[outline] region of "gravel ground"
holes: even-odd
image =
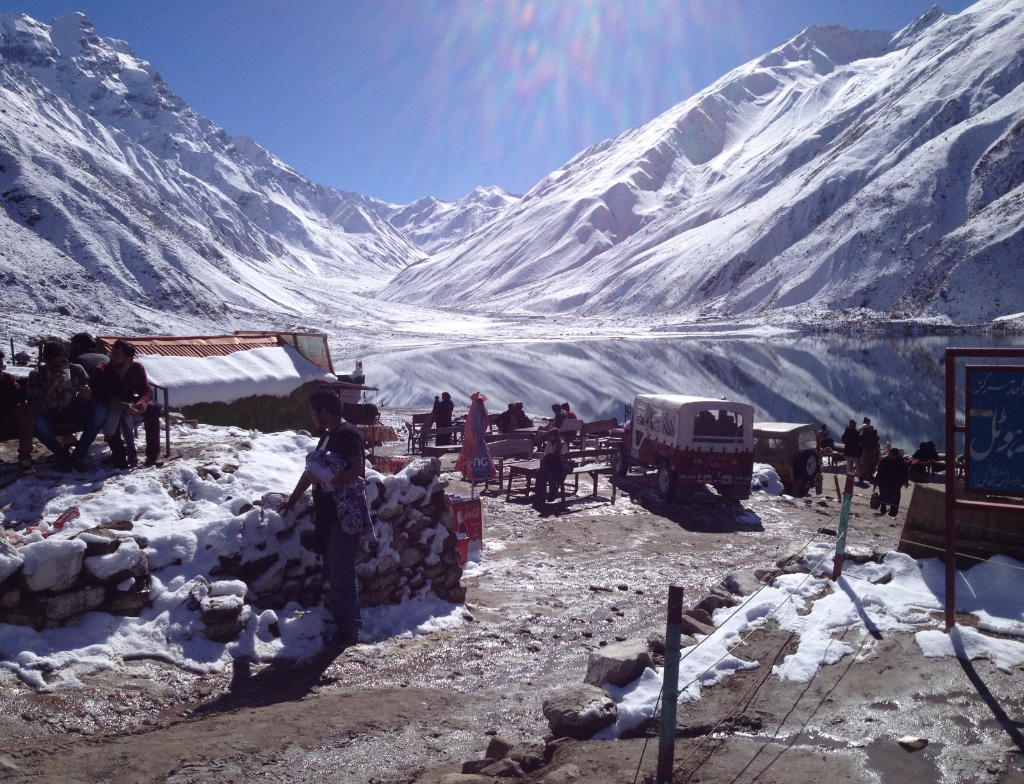
[[[185,782],[324,781],[433,784],[482,755],[493,731],[542,749],[548,728],[540,707],[545,691],[582,680],[589,652],[617,639],[644,637],[663,626],[667,585],[682,585],[690,607],[732,569],[769,567],[786,548],[836,524],[839,506],[828,496],[801,501],[758,495],[742,506],[727,504],[712,492],[699,492],[685,503],[663,504],[645,477],[632,476],[613,506],[605,483],[597,499],[577,499],[541,514],[528,504],[493,495],[484,498],[486,552],[481,566],[467,579],[466,624],[419,639],[394,639],[301,664],[237,665],[233,673],[204,677],[151,661],[138,661],[84,678],[85,689],[41,695],[15,683],[0,687],[0,779],[43,781]],[[681,761],[730,708],[740,702],[729,721],[687,761],[675,780],[715,782],[809,782],[829,779],[870,782],[1024,782],[1024,676],[1002,673],[987,663],[924,658],[910,634],[898,633],[873,641],[870,651],[825,668],[809,685],[783,682],[761,668],[736,674],[679,711],[676,759]],[[654,771],[657,740],[561,744],[548,766],[530,776],[531,781],[631,782]],[[876,516],[858,490],[849,544],[877,550],[893,549],[903,520]],[[739,655],[769,663],[789,636],[770,626],[753,636]],[[929,737],[927,748],[910,755],[893,740],[907,734]],[[452,473],[449,492],[470,492]]]

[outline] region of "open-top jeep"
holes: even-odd
[[[687,493],[702,484],[712,484],[722,497],[732,500],[742,500],[749,497],[753,470],[753,427],[754,407],[718,399],[673,395],[645,395],[637,395],[632,405],[631,418],[624,427],[622,448],[612,456],[616,471],[622,477],[632,465],[657,469],[657,487],[663,499],[673,500],[678,492]]]
[[[777,472],[786,492],[796,497],[801,497],[809,493],[813,487],[820,496],[822,489],[821,459],[813,424],[779,423],[760,422],[754,424],[755,458],[758,462],[769,464]]]

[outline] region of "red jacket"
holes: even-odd
[[[148,405],[151,401],[151,393],[145,369],[141,363],[132,361],[123,377],[118,376],[108,362],[100,364],[93,372],[92,387],[95,398],[98,402],[108,405],[114,399],[123,402],[136,402]]]

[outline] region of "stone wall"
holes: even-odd
[[[43,538],[42,534],[28,534],[19,548],[0,538],[0,623],[29,626],[39,630],[58,627],[74,621],[84,613],[97,610],[124,616],[136,616],[149,602],[150,581],[148,560],[144,549],[148,544],[144,537],[133,535],[131,521],[118,521],[80,532],[69,538]]]
[[[122,520],[73,534],[58,533],[48,539],[38,532],[22,537],[18,547],[0,538],[0,622],[44,629],[75,622],[85,612],[96,611],[135,616],[150,603],[150,574],[170,567],[190,569],[175,552],[150,549],[145,538],[132,534],[132,523]],[[321,604],[325,583],[321,559],[311,549],[313,530],[311,497],[308,493],[292,516],[283,517],[275,512],[283,496],[274,492],[252,502],[237,498],[233,517],[208,532],[194,561],[196,571],[190,582],[189,608],[201,612],[207,638],[226,643],[240,631],[252,607],[280,610],[293,601],[306,608]],[[466,598],[450,503],[439,480],[440,462],[434,458],[415,461],[396,476],[367,471],[367,494],[378,539],[362,541],[357,561],[362,607],[395,604],[413,597],[434,597],[458,603]],[[210,465],[197,472],[204,479],[236,467]]]

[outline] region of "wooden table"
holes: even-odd
[[[616,477],[611,464],[598,464],[594,463],[573,468],[569,472],[561,485],[561,500],[565,502],[566,490],[566,484],[570,476],[574,479],[573,495],[579,495],[579,475],[584,474],[590,475],[593,481],[592,497],[597,497],[599,475],[606,474],[611,477],[612,487],[612,503],[616,501],[617,491]],[[541,460],[531,460],[508,465],[508,488],[506,494],[506,500],[510,499],[513,487],[514,478],[518,475],[526,479],[524,494],[529,496],[533,484],[539,472]]]

